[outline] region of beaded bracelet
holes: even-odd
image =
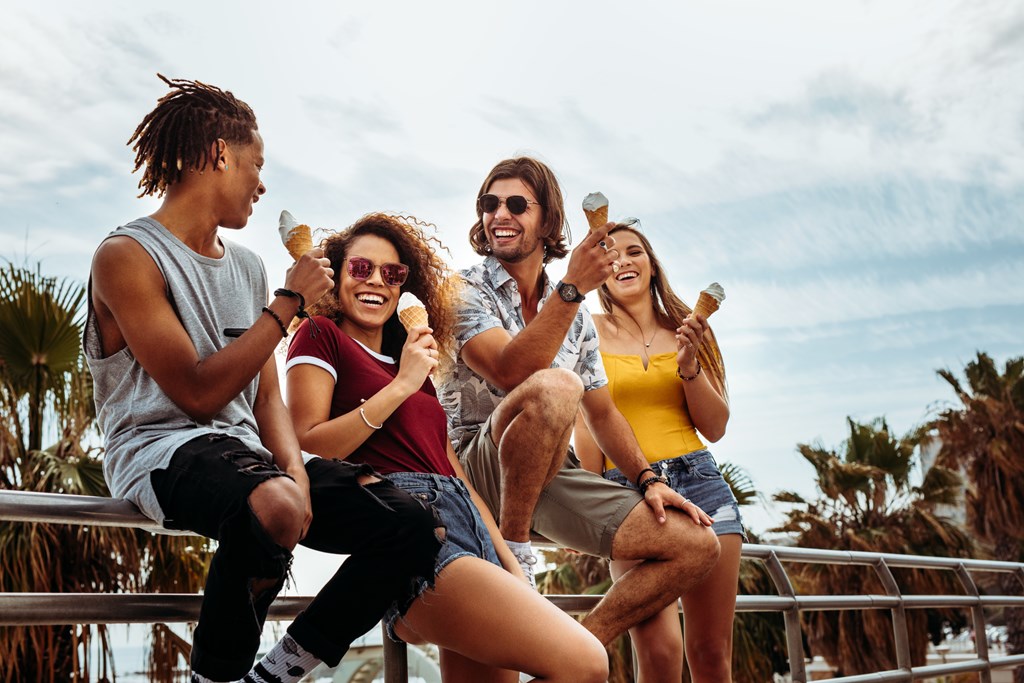
[[[695,379],[700,375],[701,371],[701,366],[698,361],[696,370],[693,375],[688,377],[683,375],[680,368],[677,367],[677,376],[681,379],[685,381],[691,381]]]
[[[650,472],[653,474],[658,474],[651,468],[649,467],[644,469],[639,472],[636,478],[636,484],[639,489],[640,486],[640,479],[645,473]]]
[[[262,309],[263,312],[267,313],[276,321],[279,326],[282,333],[282,337],[285,338],[288,336],[287,328],[278,314],[268,307],[264,306]]]
[[[653,477],[649,478],[640,483],[639,488],[642,495],[646,495],[646,491],[655,483],[662,483],[668,485],[669,481],[667,477],[663,475]]]

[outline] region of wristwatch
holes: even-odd
[[[556,289],[562,300],[568,303],[579,303],[585,301],[585,296],[579,292],[578,288],[574,285],[560,280],[556,285]]]

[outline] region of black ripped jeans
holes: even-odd
[[[208,575],[199,620],[195,631],[191,662],[193,671],[214,680],[237,680],[246,674],[253,663],[268,610],[284,582],[291,563],[291,552],[271,541],[247,503],[254,488],[272,477],[288,475],[257,456],[236,438],[204,434],[177,449],[167,469],[151,472],[151,480],[169,529],[186,529],[219,541]],[[436,524],[434,512],[386,480],[362,487],[356,477],[371,473],[369,467],[316,458],[306,464],[314,519],[302,544],[323,552],[351,555],[287,630],[304,648],[332,666],[337,664],[352,642],[376,624],[394,600],[408,606],[418,579],[431,576],[439,545],[434,532]],[[254,597],[250,589],[253,580],[276,579],[273,587]]]

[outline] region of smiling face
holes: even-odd
[[[485,234],[493,256],[504,262],[516,263],[543,249],[542,226],[542,210],[538,203],[529,203],[524,214],[512,215],[504,201],[509,196],[520,195],[533,202],[537,202],[534,192],[525,182],[517,178],[507,178],[494,181],[487,189],[487,193],[497,195],[502,201],[493,213],[484,213],[482,217]]]
[[[220,225],[227,228],[244,228],[253,210],[253,206],[267,190],[259,177],[264,163],[264,146],[260,134],[254,130],[252,143],[243,145],[228,143],[223,152],[223,165],[218,161],[219,171],[224,174],[223,208]]]
[[[383,325],[395,312],[401,292],[401,287],[387,285],[382,279],[380,265],[387,263],[400,263],[399,253],[390,241],[375,235],[362,235],[353,239],[347,250],[336,293],[343,316],[340,327],[349,336],[376,350],[380,349]],[[348,272],[348,258],[359,257],[367,259],[375,265],[368,280],[356,280]]]
[[[620,270],[605,281],[609,291],[615,299],[621,302],[634,297],[650,293],[650,288],[653,271],[651,260],[638,235],[630,230],[620,230],[613,233],[615,241],[615,246],[620,252],[619,264]]]

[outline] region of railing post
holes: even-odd
[[[883,558],[879,558],[874,564],[875,571],[882,583],[887,595],[899,598],[899,604],[891,609],[893,624],[894,637],[898,668],[910,674],[912,670],[907,622],[906,617],[906,610],[901,592],[893,574]]]
[[[382,622],[383,640],[384,678],[384,683],[408,683],[408,670],[407,647],[405,643],[393,641],[388,635],[386,627]]]
[[[798,605],[783,611],[791,678],[794,683],[806,683],[807,679],[805,666],[799,610]],[[795,593],[790,579],[776,553],[771,550],[764,561],[768,572],[773,581],[780,596],[795,597]]]
[[[975,633],[975,643],[978,658],[986,662],[986,668],[979,672],[980,678],[980,683],[991,683],[991,671],[987,640],[986,621],[983,608],[979,601],[971,608],[973,625]],[[962,562],[956,570],[958,577],[968,595],[979,598],[979,592],[973,578]]]

